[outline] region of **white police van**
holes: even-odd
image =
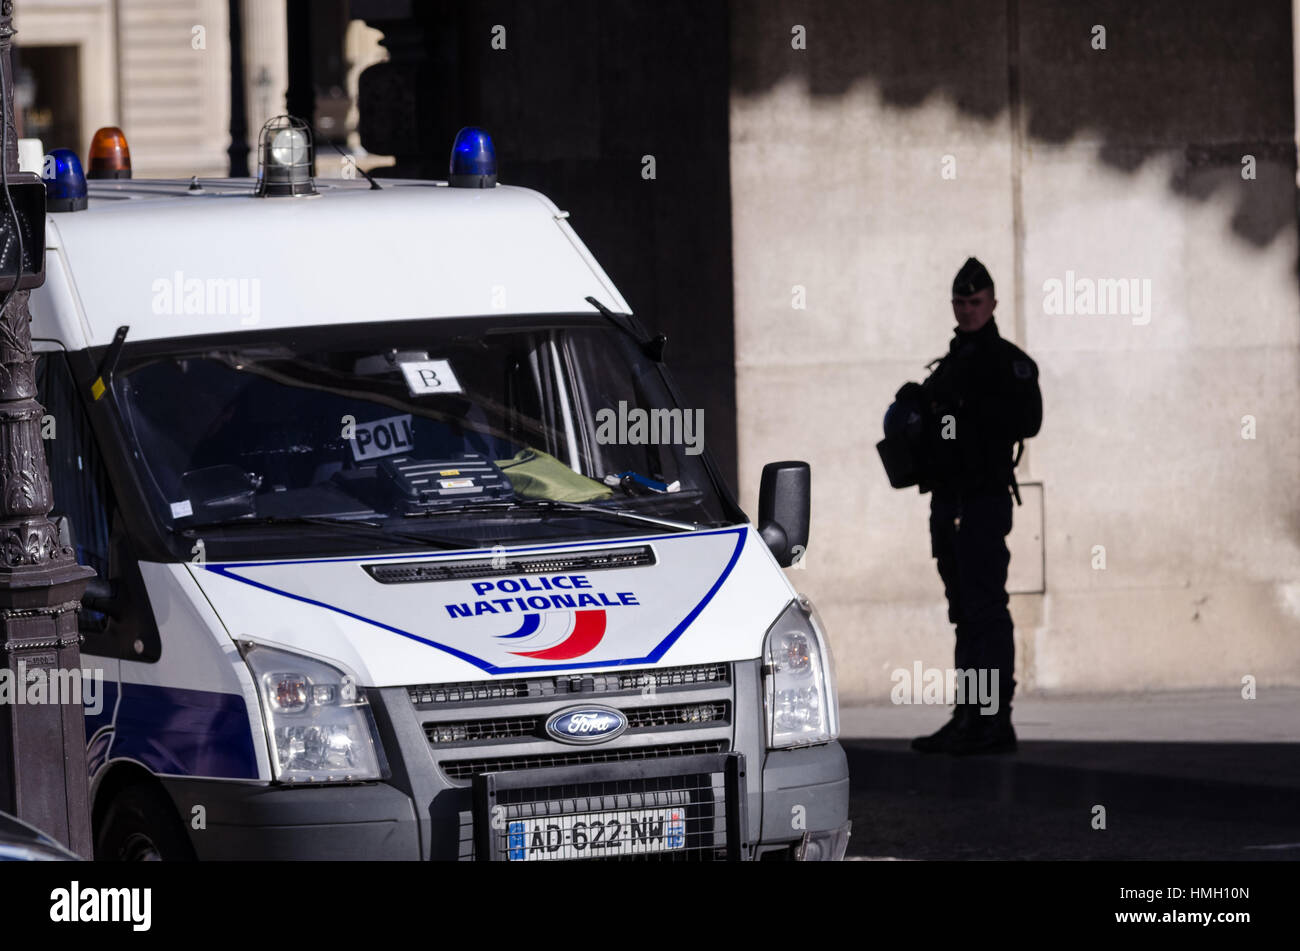
[[[808,466],[781,462],[764,469],[758,530],[739,509],[705,453],[675,438],[685,412],[661,363],[663,339],[651,339],[553,203],[529,189],[497,186],[489,138],[473,129],[457,138],[450,182],[310,180],[308,136],[291,120],[264,132],[258,180],[140,181],[113,167],[87,188],[75,153],[56,149],[47,158],[46,284],[31,295],[40,400],[46,408],[56,516],[81,561],[97,570],[80,615],[86,665],[106,671],[104,710],[86,719],[97,858],[550,860],[624,857],[721,859],[842,858],[847,842],[848,767],[838,742],[831,650],[815,613],[780,571],[807,541]]]

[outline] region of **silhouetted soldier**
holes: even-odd
[[[908,383],[900,391],[886,418],[886,439],[879,447],[894,486],[917,484],[922,492],[932,491],[930,523],[931,545],[949,604],[948,619],[956,625],[955,666],[959,672],[975,670],[993,690],[989,703],[982,705],[973,689],[960,696],[951,720],[935,733],[912,741],[915,751],[963,754],[1005,752],[1016,749],[1016,736],[1010,720],[1015,683],[1013,629],[1005,586],[1010,555],[1004,540],[1012,525],[1012,493],[1020,501],[1013,470],[1024,440],[1039,432],[1042,411],[1036,365],[1022,350],[1000,336],[992,314],[997,304],[992,279],[980,261],[969,257],[953,281],[952,302],[957,327],[949,348],[924,384]]]

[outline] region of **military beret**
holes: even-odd
[[[993,288],[993,281],[983,264],[973,257],[969,257],[954,278],[952,289],[953,296],[968,296],[973,295],[985,288]]]

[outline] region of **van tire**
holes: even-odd
[[[106,810],[95,844],[95,861],[194,861],[196,857],[193,848],[169,798],[160,788],[153,784],[137,783],[125,787],[119,791]]]

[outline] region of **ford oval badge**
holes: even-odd
[[[564,743],[589,744],[607,741],[622,734],[628,727],[628,719],[618,710],[601,706],[583,706],[560,711],[552,715],[545,724],[546,733],[552,738]]]

